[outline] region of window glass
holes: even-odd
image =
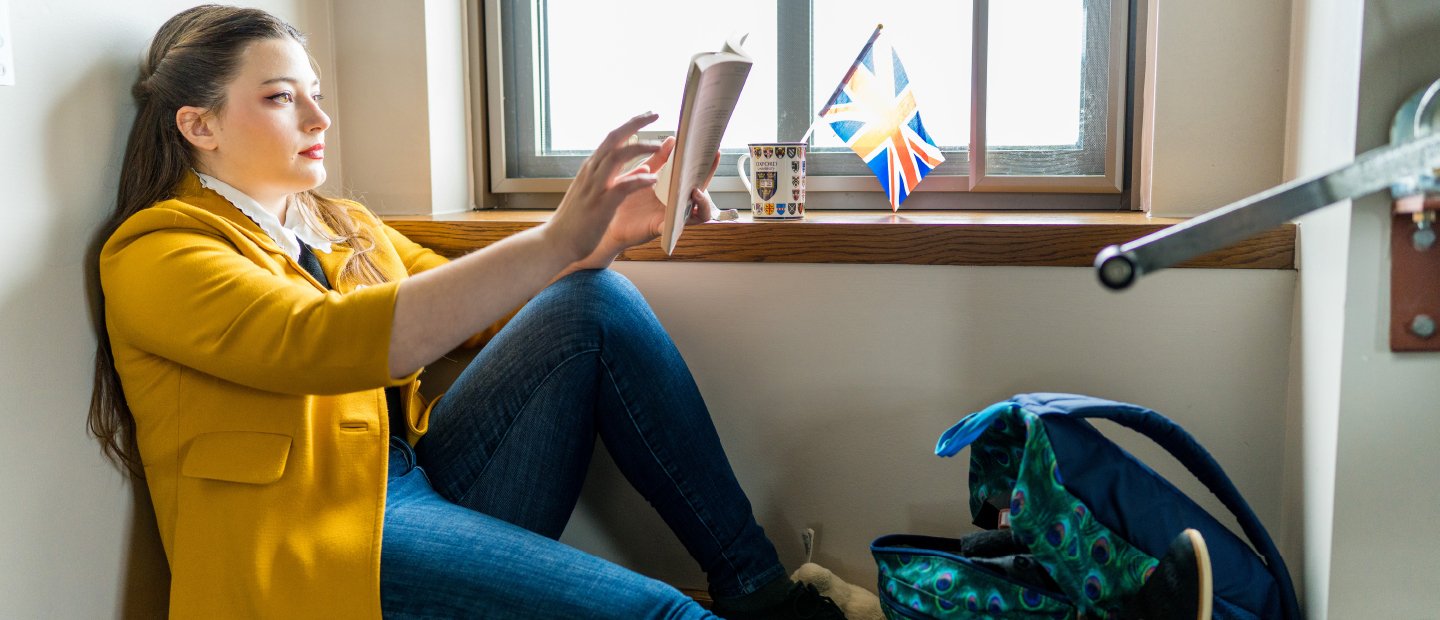
[[[674,132],[687,67],[693,54],[718,50],[732,35],[749,34],[744,46],[756,60],[722,142],[720,177],[733,177],[736,161],[748,141],[798,140],[813,123],[808,167],[815,207],[827,208],[825,194],[879,191],[871,170],[822,122],[813,122],[879,23],[903,63],[926,130],[947,155],[919,192],[1121,194],[1126,93],[1113,80],[1124,80],[1128,2],[1109,0],[987,0],[985,102],[972,101],[972,45],[976,0],[743,0],[710,4],[656,0],[503,0],[487,4],[488,35],[499,37],[499,53],[489,56],[491,126],[503,129],[479,137],[496,146],[492,179],[508,193],[561,191],[606,132],[637,113],[650,109],[662,115],[647,131]],[[994,199],[942,202],[932,197],[925,208],[993,208]],[[972,176],[971,140],[985,143],[980,174]],[[971,137],[972,117],[984,109],[985,135]]]
[[[608,131],[630,117],[650,109],[662,115],[648,130],[675,131],[681,93],[691,56],[704,51],[718,51],[733,33],[749,33],[743,48],[756,59],[722,144],[722,148],[743,148],[747,140],[775,134],[777,97],[776,50],[776,0],[738,0],[722,3],[694,3],[669,0],[548,0],[544,26],[548,39],[549,151],[593,150]]]
[[[1080,137],[1082,60],[1085,32],[1084,6],[1080,0],[1005,0],[990,3],[988,49],[988,100],[986,124],[986,138],[990,148],[1077,145]]]

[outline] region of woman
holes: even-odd
[[[203,5],[174,16],[157,33],[133,91],[139,109],[125,151],[117,203],[98,262],[104,304],[91,425],[111,455],[146,477],[172,574],[171,611],[175,617],[662,617],[703,617],[709,614],[674,589],[556,542],[574,506],[597,434],[631,483],[653,504],[707,574],[717,613],[729,617],[842,617],[829,600],[790,582],[735,480],[694,382],[643,298],[624,278],[605,268],[621,250],[657,237],[662,207],[650,189],[673,144],[626,143],[656,115],[640,115],[613,131],[584,165],[549,222],[451,262],[409,241],[354,202],[326,198],[313,190],[325,180],[323,137],[331,122],[319,106],[319,83],[298,31],[262,11]],[[422,367],[468,339],[484,347],[446,395],[427,408],[416,392]],[[696,191],[695,222],[711,208],[707,194]],[[646,162],[627,172],[620,165],[647,154]]]

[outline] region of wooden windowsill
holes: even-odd
[[[1184,220],[1175,218],[1151,218],[1139,212],[995,212],[923,211],[894,213],[879,211],[810,212],[803,222],[753,222],[745,212],[739,222],[716,222],[686,227],[673,255],[666,258],[657,241],[627,250],[621,260],[658,261],[829,263],[1002,266],[1092,266],[1096,253],[1105,246],[1133,240]],[[412,240],[454,258],[546,221],[551,211],[486,210],[433,216],[386,216],[385,221]],[[1288,223],[1230,247],[1181,263],[1178,267],[1264,269],[1294,269],[1296,228]]]

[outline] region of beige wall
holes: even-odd
[[[692,366],[761,519],[792,566],[798,561],[798,528],[820,529],[819,559],[867,586],[875,577],[866,545],[878,534],[903,531],[955,534],[963,530],[964,463],[929,456],[938,432],[967,412],[1024,390],[1071,390],[1147,404],[1173,416],[1210,447],[1280,540],[1285,404],[1295,273],[1180,270],[1157,275],[1123,296],[1103,292],[1083,269],[647,263],[620,265],[648,295]],[[163,570],[148,517],[83,432],[93,344],[85,313],[79,246],[111,205],[121,146],[131,112],[126,95],[143,42],[166,17],[190,3],[85,0],[12,2],[19,86],[0,88],[0,206],[12,225],[1,228],[0,293],[0,376],[11,405],[1,434],[0,531],[0,600],[18,617],[92,617],[154,611]],[[383,179],[361,160],[377,151],[434,153],[424,134],[432,118],[404,131],[346,106],[369,92],[347,86],[358,69],[389,66],[351,46],[356,37],[394,43],[394,28],[424,27],[424,19],[354,26],[348,3],[317,0],[259,2],[314,34],[334,116],[344,128],[342,185],[372,195],[430,195],[436,175],[422,170],[416,186],[367,186]],[[566,540],[683,585],[699,585],[695,571],[608,465],[601,463]],[[1280,131],[1251,131],[1252,145],[1226,153],[1226,162],[1248,162],[1235,196],[1274,182]],[[1283,106],[1271,105],[1240,115],[1200,116],[1199,126],[1283,127]],[[1268,2],[1259,11],[1258,56],[1284,55],[1287,27]],[[1232,8],[1209,15],[1178,11],[1197,31],[1256,21]],[[1155,187],[1211,187],[1212,176],[1177,177]],[[1185,477],[1141,445],[1139,451],[1178,481]],[[396,72],[426,75],[422,67],[402,62]],[[1240,91],[1256,86],[1251,77],[1225,87]],[[346,62],[337,68],[330,60],[332,46]],[[1209,205],[1219,198],[1197,195],[1192,202]],[[1191,122],[1172,112],[1160,122]]]
[[[1158,30],[1155,34],[1155,72],[1151,194],[1152,214],[1167,216],[1197,215],[1272,186],[1281,182],[1285,125],[1291,0],[1146,0],[1158,16]]]
[[[465,0],[427,0],[423,2],[396,2],[389,0],[347,0],[337,3],[325,0],[331,19],[335,56],[347,60],[338,66],[337,104],[340,114],[347,121],[332,132],[348,141],[350,155],[342,166],[332,165],[351,181],[343,185],[346,192],[381,214],[437,213],[463,211],[472,207],[472,193],[468,175],[472,165],[467,157],[469,126],[465,87]]]
[[[798,529],[808,526],[821,530],[820,557],[847,578],[869,586],[875,578],[867,544],[876,535],[903,531],[953,535],[970,530],[963,502],[965,463],[930,456],[938,432],[966,413],[1020,391],[1075,391],[1145,404],[1173,417],[1216,452],[1300,576],[1305,520],[1296,510],[1282,518],[1287,474],[1294,479],[1300,466],[1296,434],[1287,434],[1286,412],[1295,274],[1173,271],[1146,280],[1136,291],[1114,296],[1099,290],[1086,270],[811,265],[672,265],[647,263],[619,265],[649,297],[694,369],[743,482],[754,496],[758,515],[791,566],[799,561]],[[1152,204],[1157,215],[1197,214],[1281,182],[1284,161],[1290,21],[1290,2],[1154,3],[1157,12]],[[604,462],[565,538],[574,544],[681,583],[704,584],[678,547],[667,539],[651,544],[659,524]],[[1217,514],[1221,509],[1180,470],[1160,469]],[[1111,435],[1153,463],[1165,458],[1122,431]]]
[[[905,532],[955,536],[971,530],[965,493],[968,457],[941,460],[932,454],[938,435],[961,416],[1022,391],[1071,391],[1144,404],[1171,416],[1211,449],[1279,541],[1286,378],[1295,276],[1293,272],[1180,270],[1158,274],[1121,296],[1103,291],[1088,269],[809,265],[626,263],[617,267],[643,290],[693,370],[741,481],[751,496],[758,517],[792,569],[802,561],[798,531],[813,526],[819,533],[819,560],[849,580],[874,588],[875,570],[867,545],[880,534]],[[607,461],[596,468],[564,540],[678,584],[703,588],[704,581],[660,522]],[[1218,515],[1222,508],[1177,465],[1139,437],[1117,428],[1112,434]]]

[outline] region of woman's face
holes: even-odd
[[[315,188],[327,179],[323,159],[324,132],[330,125],[330,119],[319,107],[319,82],[304,48],[297,41],[288,38],[254,41],[244,51],[238,75],[226,88],[225,103],[212,122],[213,148],[200,150],[200,161],[206,172],[235,187],[266,206],[282,206],[289,195]]]

